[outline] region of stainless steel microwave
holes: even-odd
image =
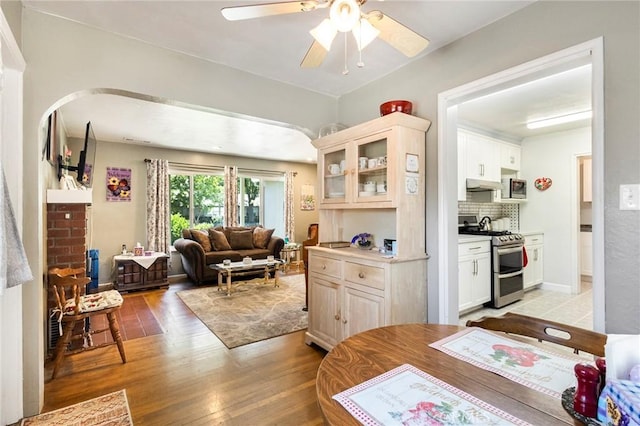
[[[507,178],[503,178],[502,181],[502,198],[521,199],[526,199],[527,195],[527,185],[526,180],[521,179]]]

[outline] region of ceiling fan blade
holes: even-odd
[[[380,31],[379,37],[393,47],[409,57],[414,57],[428,46],[429,40],[423,37],[407,27],[378,11],[372,11],[365,16],[371,25]]]
[[[300,66],[303,68],[312,68],[320,66],[324,60],[328,52],[320,43],[314,40],[311,46],[307,52]]]
[[[288,14],[309,11],[328,5],[323,3],[319,4],[316,0],[305,0],[303,1],[283,2],[231,7],[222,8],[221,13],[226,19],[231,21],[257,18],[275,15]]]

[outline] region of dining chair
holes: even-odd
[[[123,301],[122,297],[117,290],[111,290],[90,294],[84,294],[84,289],[91,279],[85,276],[85,268],[53,268],[48,271],[49,284],[55,296],[56,306],[54,311],[57,316],[61,331],[54,353],[54,363],[52,379],[55,378],[63,361],[66,356],[115,344],[118,348],[122,362],[126,364],[126,356],[115,312],[121,308]],[[91,330],[91,318],[98,315],[106,315],[108,322],[108,328]],[[102,333],[110,331],[113,341],[94,345],[92,339],[93,334]],[[74,349],[69,347],[72,340],[81,340],[82,346],[74,345]]]
[[[564,324],[514,313],[508,312],[498,317],[484,317],[477,320],[470,320],[466,322],[466,327],[479,327],[485,329],[534,338],[541,342],[546,341],[572,348],[577,355],[581,351],[601,357],[605,356],[605,347],[607,336],[600,333]]]

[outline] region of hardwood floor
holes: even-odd
[[[304,330],[229,350],[182,302],[175,293],[180,290],[195,287],[188,281],[171,284],[170,288],[131,293],[124,298],[142,294],[165,333],[125,341],[128,363],[122,364],[115,346],[77,355],[66,359],[56,379],[50,382],[50,365],[46,372],[44,413],[118,390],[126,389],[133,422],[137,425],[323,425],[322,415],[317,405],[315,385],[316,372],[326,352],[321,348],[304,344]],[[544,317],[557,312],[564,312],[572,318],[548,318],[580,326],[591,320],[589,289],[579,296],[573,296],[536,290],[528,293],[526,299],[504,309]],[[487,313],[479,310],[461,318],[461,323]],[[580,315],[567,309],[568,305],[585,310]]]
[[[43,413],[125,388],[133,421],[135,425],[318,425],[324,422],[317,404],[315,385],[316,371],[326,352],[315,346],[309,346],[304,343],[304,330],[229,350],[177,297],[176,291],[192,287],[191,282],[172,283],[169,289],[132,293],[144,295],[165,333],[126,341],[125,346],[128,363],[122,364],[115,347],[80,354],[66,359],[56,379],[50,382],[51,369],[45,369],[45,402]]]

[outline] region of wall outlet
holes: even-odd
[[[625,184],[620,186],[620,210],[640,210],[640,184]]]

